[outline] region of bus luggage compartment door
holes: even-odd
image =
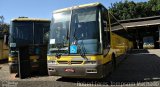
[[[48,75],[47,66],[47,46],[43,45],[44,46],[40,46],[40,52],[39,65],[39,74],[42,75]]]

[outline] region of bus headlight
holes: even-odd
[[[84,64],[97,64],[97,61],[85,61]]]

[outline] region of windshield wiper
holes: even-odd
[[[88,58],[86,56],[86,50],[84,46],[83,39],[82,41],[79,45],[78,43],[78,47],[80,50],[80,54],[82,57],[83,58],[86,60],[88,60]]]
[[[62,43],[56,43],[55,46],[57,48],[57,52],[55,56],[58,58],[60,58],[62,54],[61,54],[60,50],[62,47]]]
[[[85,59],[85,60],[89,60],[88,59],[86,56],[86,50],[84,46],[83,39],[81,43],[82,44],[78,44],[78,38],[76,36],[76,32],[77,28],[75,28],[73,34],[73,38],[75,41],[76,46],[77,44],[78,49],[80,49],[79,54],[80,52],[81,57]]]
[[[56,43],[55,46],[57,49],[56,55],[54,55],[58,58],[60,58],[62,55],[61,51],[66,51],[67,50],[64,45],[65,44],[65,40],[66,42],[68,40],[68,36],[67,36],[63,38],[63,42],[59,43]],[[66,40],[65,39],[66,37]]]

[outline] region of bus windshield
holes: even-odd
[[[53,18],[51,24],[50,42],[49,52],[54,53],[52,54],[59,52],[57,53],[68,54],[78,54],[83,51],[84,53],[89,54],[97,54],[99,51],[99,37],[98,12],[97,7],[89,7],[87,8],[81,8],[72,10],[72,12],[70,11],[62,12],[53,14]],[[73,45],[77,47],[76,52],[71,52],[72,49],[71,49]]]
[[[67,11],[65,12],[57,13],[53,14],[53,18],[51,22],[51,26],[50,37],[50,46],[49,44],[50,48],[50,52],[55,53],[56,53],[59,48],[61,52],[62,50],[63,52],[61,53],[66,53],[68,52],[68,48],[69,44],[67,40],[68,38],[67,33],[68,35],[69,30],[69,26],[71,17],[71,11]]]

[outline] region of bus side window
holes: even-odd
[[[103,34],[103,47],[104,49],[108,49],[110,45],[110,33],[108,25],[109,27],[108,16],[107,10],[102,8],[102,26],[103,32],[102,30]]]

